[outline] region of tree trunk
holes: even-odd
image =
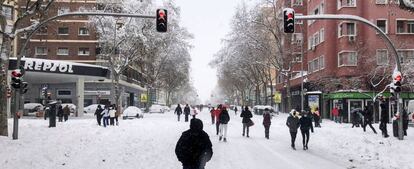
[[[255,104],[257,105],[261,105],[260,92],[260,86],[258,85],[256,85],[255,96],[256,97],[255,100]]]
[[[7,94],[6,96],[8,86],[7,81],[8,63],[8,59],[2,58],[0,58],[0,108],[0,136],[8,136],[8,131],[7,104]],[[4,47],[5,51],[2,51],[7,55],[5,56],[10,56],[10,46],[12,41],[9,40],[3,37],[3,43],[0,47]],[[0,54],[1,56],[1,51]]]
[[[268,105],[269,105],[268,102],[267,87],[267,84],[264,84],[264,90],[265,104]]]
[[[290,80],[287,80],[286,90],[287,94],[287,111],[285,112],[289,112],[292,108],[292,104],[291,106],[292,101],[290,87]],[[297,111],[299,111],[298,109]]]

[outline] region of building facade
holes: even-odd
[[[359,108],[363,108],[372,104],[373,96],[384,88],[386,84],[390,82],[389,76],[380,86],[373,87],[372,83],[375,83],[383,77],[375,72],[379,70],[386,70],[390,72],[395,64],[395,60],[393,55],[380,36],[375,30],[361,23],[350,21],[316,20],[302,21],[307,34],[303,34],[304,48],[303,52],[304,56],[303,60],[306,68],[304,87],[303,92],[300,87],[302,83],[301,76],[294,76],[290,78],[291,88],[292,102],[296,103],[300,103],[301,99],[296,96],[302,92],[307,93],[305,99],[305,107],[309,108],[313,111],[316,107],[321,110],[324,117],[327,118],[331,117],[330,110],[335,106],[341,107],[346,122],[351,120],[350,112],[354,109]],[[403,64],[407,64],[413,61],[414,55],[414,44],[411,43],[414,37],[414,16],[408,11],[403,10],[394,2],[386,0],[292,0],[292,6],[294,9],[294,4],[302,4],[306,7],[306,15],[332,14],[342,14],[357,15],[370,21],[376,25],[386,33],[395,44],[402,59]],[[411,91],[407,90],[403,90],[402,96],[405,102],[413,98]],[[375,105],[375,119],[378,120],[380,115],[378,105]],[[284,91],[282,86],[278,84],[278,90]],[[293,70],[299,70],[294,65]],[[299,107],[295,104],[292,108]],[[390,109],[394,106],[389,104]],[[299,25],[295,25],[297,30]],[[389,93],[384,94],[388,97]]]

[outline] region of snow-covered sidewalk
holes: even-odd
[[[26,119],[20,120],[20,127],[19,140],[15,141],[10,138],[0,137],[0,169],[58,169],[62,168],[95,169],[129,168],[140,169],[177,169],[182,168],[174,153],[175,145],[182,132],[189,128],[189,123],[176,121],[176,116],[171,113],[164,114],[146,114],[144,119],[120,120],[120,126],[111,126],[107,128],[97,126],[95,119],[71,119],[65,123],[57,123],[57,128],[47,128],[47,121],[39,119]],[[264,129],[261,124],[262,116],[254,116],[255,125],[250,130],[250,138],[242,137],[242,131],[241,118],[230,111],[231,119],[229,124],[228,143],[219,142],[215,132],[215,125],[211,125],[211,120],[208,112],[204,111],[198,117],[204,121],[204,128],[209,135],[213,145],[213,158],[207,164],[206,169],[295,169],[373,168],[393,169],[391,168],[407,169],[414,168],[411,162],[414,157],[414,131],[410,128],[407,136],[402,142],[392,137],[385,139],[373,133],[369,127],[365,134],[361,128],[353,128],[348,124],[339,125],[328,120],[324,120],[321,128],[316,128],[310,139],[309,150],[301,150],[301,136],[298,132],[296,144],[298,150],[294,151],[290,147],[290,135],[285,124],[287,115],[283,114],[273,118],[270,133],[270,140],[264,139]],[[393,132],[389,125],[389,133]],[[12,125],[12,119],[8,124]],[[378,129],[377,123],[374,127]]]

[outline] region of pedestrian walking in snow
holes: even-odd
[[[120,112],[115,104],[113,105],[115,112],[115,125],[118,126],[119,124],[119,120]]]
[[[182,164],[184,169],[204,169],[205,165],[211,158],[213,154],[212,148],[212,144],[207,133],[203,131],[203,122],[199,119],[193,118],[190,122],[190,129],[182,133],[182,134],[176,145],[175,152],[178,159]]]
[[[70,109],[68,105],[66,105],[63,109],[63,113],[64,121],[66,122],[67,121],[70,114]]]
[[[110,125],[114,126],[114,124],[116,109],[115,111],[113,106],[110,106],[109,111]]]
[[[190,111],[191,111],[189,106],[187,103],[184,109],[185,121],[186,122],[188,122],[188,116],[190,115]]]
[[[177,116],[177,120],[180,121],[180,117],[182,113],[182,109],[180,105],[181,104],[178,104],[174,112],[174,114],[178,115]]]
[[[230,121],[230,117],[226,108],[227,107],[223,107],[219,116],[219,124],[220,122],[219,131],[219,141],[221,141],[223,139],[224,142],[227,142],[226,135],[227,137],[227,132],[228,122]]]
[[[361,109],[357,108],[358,109],[355,109],[351,111],[352,119],[352,128],[357,127],[359,127],[360,122],[361,124],[361,120],[360,116],[361,117],[360,113]]]
[[[245,106],[244,110],[241,113],[240,117],[242,117],[243,131],[242,136],[245,136],[246,133],[246,137],[249,137],[249,123],[251,123],[251,119],[253,115],[252,114],[248,107],[249,106]],[[246,131],[247,129],[247,133]]]
[[[58,118],[58,122],[63,122],[63,109],[61,105],[59,105],[58,110],[58,114],[57,112]]]
[[[268,108],[265,108],[263,116],[263,123],[265,130],[265,138],[269,139],[269,131],[271,123],[272,115],[271,117],[270,112]]]
[[[215,122],[215,113],[214,115],[215,111],[215,109],[213,106],[211,110],[210,111],[210,112],[212,123],[213,125]],[[209,109],[210,109],[210,108],[209,107]]]
[[[310,134],[309,131],[310,129],[312,133],[314,132],[312,123],[312,119],[311,118],[308,114],[308,112],[304,111],[303,110],[303,114],[299,121],[301,133],[302,135],[303,149],[306,150],[308,149],[308,143],[310,138]]]
[[[295,146],[295,142],[297,134],[298,129],[300,125],[299,122],[299,113],[297,112],[293,109],[293,111],[292,109],[288,118],[287,117],[286,125],[288,126],[291,137],[291,145],[292,149],[296,150]]]
[[[409,118],[408,114],[406,110],[403,110],[403,117],[402,115],[403,119],[403,128],[404,136],[407,136],[407,132],[408,128]]]
[[[193,107],[193,111],[191,112],[191,116],[194,118],[196,118],[196,116],[198,113],[198,111],[196,107]]]
[[[320,122],[320,114],[319,109],[320,108],[316,107],[314,112],[313,113],[313,118],[315,123],[315,127],[319,127],[320,128],[321,127]]]
[[[334,122],[337,123],[339,122],[339,110],[337,106],[336,106],[332,109],[331,113],[333,117]]]
[[[219,128],[220,124],[219,120],[220,121],[219,117],[222,111],[222,105],[220,105],[222,104],[218,105],[217,110],[216,108],[214,115],[215,113],[216,123],[216,135],[219,135]]]
[[[388,106],[387,105],[383,98],[381,96],[380,100],[381,116],[380,125],[379,127],[382,133],[383,137],[387,138],[388,137],[389,137],[387,130],[387,124],[389,121],[389,119],[387,111]]]
[[[234,108],[235,115],[237,115],[237,112],[238,110],[236,105]]]
[[[108,126],[109,124],[109,106],[106,105],[104,109],[101,114],[103,117],[103,123],[104,127]]]
[[[96,119],[99,126],[101,125],[101,120],[103,116],[102,114],[102,110],[103,111],[105,110],[100,106],[102,105],[98,105],[94,115],[96,116]]]
[[[373,119],[373,113],[371,107],[372,106],[368,106],[366,107],[365,108],[363,112],[364,120],[363,124],[362,128],[363,126],[363,131],[366,132],[366,126],[369,125],[369,126],[373,131],[376,135],[377,133],[375,129],[372,125]]]

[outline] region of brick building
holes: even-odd
[[[303,36],[304,58],[303,58],[306,83],[304,82],[306,95],[305,100],[305,107],[309,106],[313,111],[315,107],[320,108],[324,117],[329,119],[331,110],[334,105],[338,106],[343,110],[345,121],[351,121],[350,111],[356,108],[362,108],[372,104],[372,100],[373,92],[382,90],[389,81],[388,78],[381,86],[374,88],[370,84],[370,80],[375,70],[384,67],[392,68],[395,63],[394,57],[381,38],[378,33],[371,28],[361,23],[347,21],[316,20],[312,21],[298,21],[295,28],[297,33],[300,34],[298,28],[304,27],[305,33],[301,35]],[[414,16],[407,11],[400,9],[396,3],[392,3],[386,0],[289,0],[284,2],[284,7],[290,6],[296,10],[299,6],[307,10],[304,12],[297,10],[296,15],[303,13],[310,15],[327,14],[347,14],[360,16],[370,21],[375,24],[387,34],[395,44],[404,64],[414,61],[414,44],[411,43],[414,37]],[[293,76],[290,79],[293,104],[292,108],[297,108],[300,103],[301,84],[302,80],[301,76]],[[404,90],[402,96],[405,102],[414,98],[411,91]],[[300,64],[294,64],[293,68],[293,72],[300,72]],[[375,117],[378,121],[379,113],[379,109],[377,104]],[[282,85],[278,84],[276,90],[285,91]],[[302,36],[295,33],[293,37]],[[384,95],[389,97],[389,92]],[[284,98],[286,101],[286,92]]]

